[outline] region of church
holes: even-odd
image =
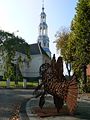
[[[37,39],[37,43],[33,44],[30,45],[30,53],[31,57],[30,66],[29,77],[33,77],[31,78],[35,77],[39,77],[39,69],[42,64],[48,62],[50,62],[51,57],[51,53],[49,47],[49,43],[48,30],[48,26],[46,22],[46,15],[44,11],[44,4],[42,7],[42,11],[40,15],[40,19],[39,30],[39,34]]]
[[[39,69],[42,64],[48,62],[50,62],[51,58],[51,53],[49,47],[49,43],[48,30],[48,26],[46,22],[46,15],[44,11],[44,3],[42,6],[42,10],[40,16],[39,32],[38,39],[37,37],[37,42],[33,44],[30,44],[30,54],[31,60],[29,61],[26,60],[26,56],[24,51],[23,53],[23,50],[18,52],[17,50],[16,53],[16,54],[13,62],[15,66],[17,64],[17,60],[19,56],[22,56],[24,62],[23,62],[22,66],[19,66],[19,68],[23,77],[26,79],[32,80],[34,79],[38,79],[40,77],[39,73]],[[4,75],[4,71],[5,73],[4,67],[2,67],[4,63],[4,62],[1,56],[0,57],[0,77],[1,79]]]

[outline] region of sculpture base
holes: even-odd
[[[33,115],[34,114],[37,114],[37,116],[42,117],[46,117],[55,116],[68,115],[69,115],[69,112],[66,106],[65,106],[58,112],[60,113],[58,113],[56,108],[54,107],[43,107],[42,109],[38,107],[34,107],[32,110]]]

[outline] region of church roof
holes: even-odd
[[[40,52],[39,47],[37,43],[33,44],[31,44],[30,47],[30,55],[35,55],[40,54]]]
[[[42,54],[43,54],[49,57],[45,50],[40,46],[40,47]]]
[[[51,53],[52,52],[48,49],[50,48],[44,48],[43,47],[44,51],[49,52]]]
[[[37,55],[41,54],[45,55],[49,57],[47,53],[45,51],[38,43],[33,43],[35,44],[30,44],[30,55]],[[19,50],[15,50],[18,52],[22,52],[20,53],[26,54],[25,49],[21,47]]]
[[[45,55],[49,57],[42,47],[37,43],[33,43],[35,44],[30,44],[30,55],[37,55],[43,53],[41,54]]]

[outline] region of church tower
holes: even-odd
[[[38,42],[47,54],[51,57],[51,53],[49,49],[49,43],[48,30],[48,26],[46,22],[46,15],[44,11],[44,2],[43,0],[42,11],[40,15],[40,19],[39,30]]]

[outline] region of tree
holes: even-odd
[[[87,84],[86,69],[88,64],[90,64],[90,0],[78,0],[78,2],[76,8],[76,13],[71,23],[71,29],[68,39],[62,40],[62,37],[59,36],[59,41],[57,43],[57,48],[60,48],[61,49],[61,53],[66,61],[69,61],[71,63],[73,71],[76,73],[77,73],[78,77],[81,78],[81,74],[83,76],[84,90],[87,91]],[[60,45],[59,43],[60,41]]]
[[[0,30],[0,52],[2,56],[4,64],[5,73],[4,77],[7,79],[8,78],[10,79],[12,76],[13,78],[14,79],[16,84],[18,83],[15,73],[15,66],[18,66],[17,68],[19,69],[19,67],[18,62],[22,62],[22,60],[21,56],[18,56],[16,65],[15,65],[14,60],[16,53],[16,52],[20,52],[26,54],[28,60],[29,58],[30,60],[30,47],[28,43],[26,43],[24,39],[20,38],[17,36],[16,36],[13,34]]]
[[[79,71],[80,73],[80,70],[83,74],[83,81],[85,85],[84,88],[85,92],[87,88],[86,68],[86,67],[90,62],[90,0],[78,0],[78,2],[76,8],[76,14],[73,19],[72,21],[71,28],[71,40],[69,41],[72,48],[72,52],[74,56],[73,57],[73,62],[72,62],[75,70],[75,65]]]
[[[67,29],[65,28],[63,29],[57,33],[56,39],[55,43],[56,41],[56,47],[58,51],[60,51],[61,56],[62,55],[65,62],[68,73],[70,79],[71,74],[70,76],[71,70],[71,65],[70,60],[71,62],[71,57],[70,48],[68,46],[68,42],[70,34],[70,31]]]

